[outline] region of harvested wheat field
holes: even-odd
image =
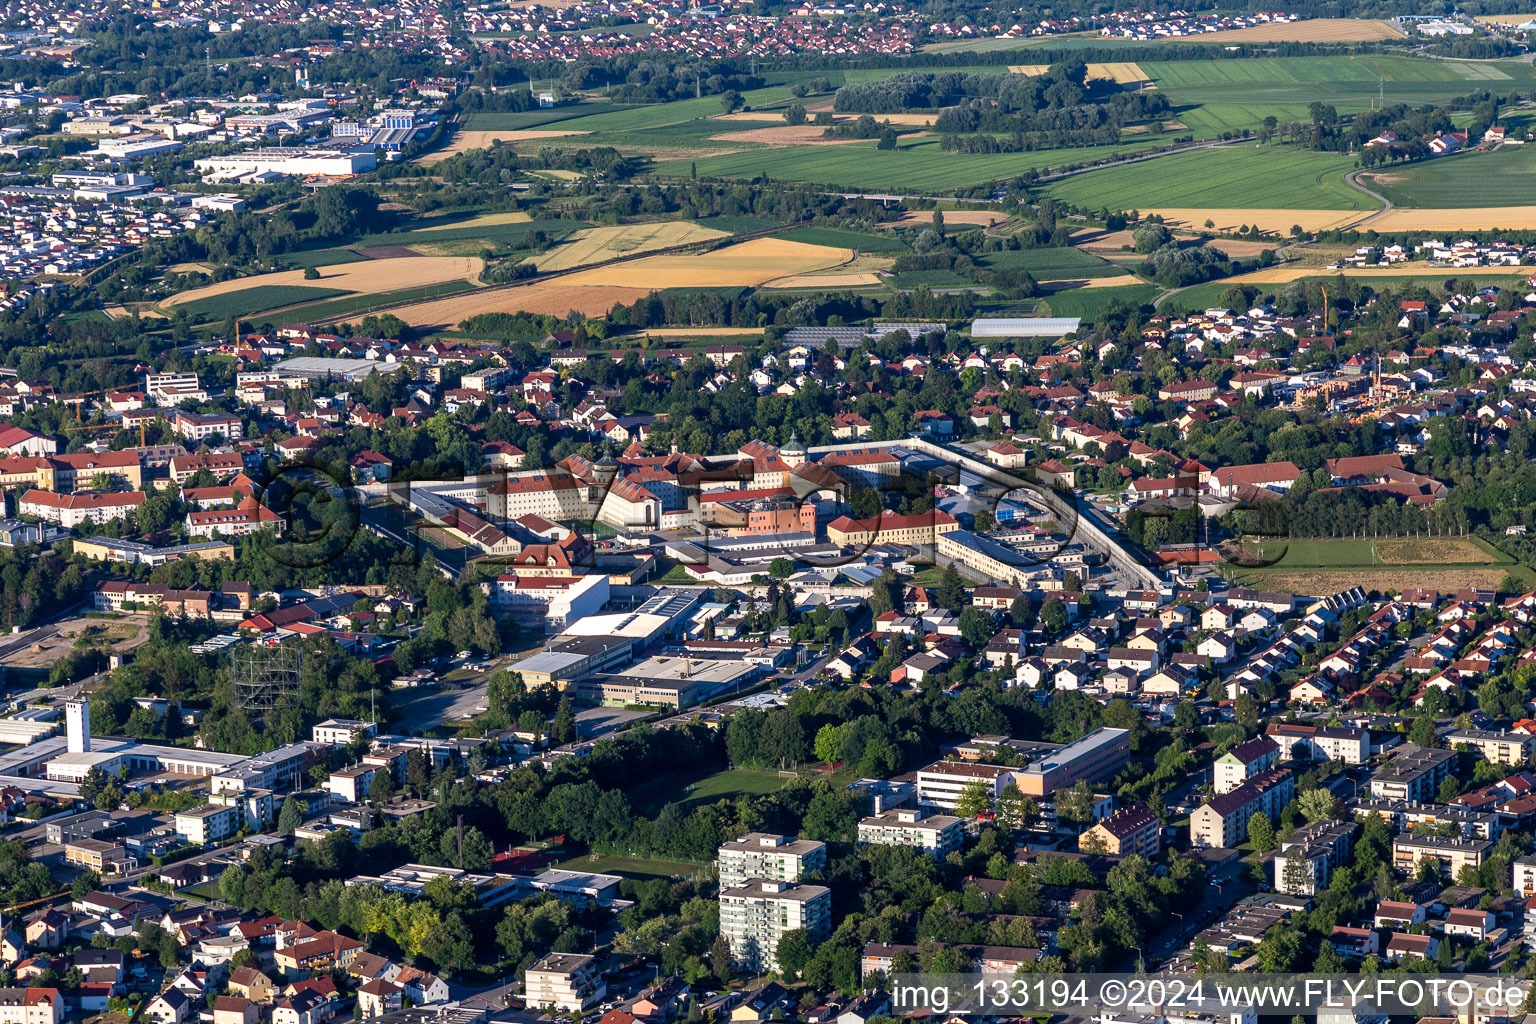
[[[1204,243],[1206,247],[1218,250],[1235,259],[1252,258],[1267,250],[1272,251],[1278,248],[1283,243],[1276,241],[1261,241],[1218,239],[1212,239]]]
[[[1393,209],[1371,219],[1360,227],[1383,231],[1422,230],[1437,231],[1528,230],[1536,227],[1536,205],[1453,209]]]
[[[445,147],[422,156],[417,161],[420,165],[429,166],[473,149],[487,149],[497,142],[517,143],[589,134],[588,132],[532,129],[512,130],[459,130],[454,133]]]
[[[265,286],[290,286],[334,289],[357,293],[382,293],[461,280],[477,283],[483,263],[479,257],[409,257],[364,261],[318,268],[319,278],[306,280],[302,270],[285,271],[234,279],[182,292],[166,300],[163,305],[172,307],[197,300]]]
[[[781,125],[718,134],[707,137],[712,141],[735,142],[750,142],[774,145],[837,145],[863,141],[852,137],[826,137],[822,126],[781,124]]]
[[[411,326],[451,326],[479,313],[524,311],[560,315],[574,309],[591,316],[606,312],[616,303],[631,303],[653,291],[683,287],[754,287],[778,278],[812,273],[852,261],[852,250],[762,237],[704,254],[681,254],[642,258],[610,267],[580,271],[552,280],[511,288],[477,291],[406,306],[390,311]]]
[[[854,254],[850,249],[795,242],[777,238],[758,238],[703,254],[683,254],[652,257],[577,273],[563,280],[571,285],[622,286],[655,289],[679,287],[754,287],[781,277],[823,270],[851,261]]]
[[[1009,216],[1001,211],[980,209],[982,210],[944,210],[943,215],[946,226],[955,225],[990,226],[1007,220]],[[901,226],[906,227],[931,224],[933,211],[909,211],[896,221],[882,224],[883,227]]]
[[[832,289],[879,285],[882,279],[875,273],[854,273],[842,275],[828,274],[794,275],[766,282],[762,287],[772,289]]]
[[[1120,287],[1130,284],[1142,283],[1139,278],[1126,275],[1089,278],[1071,278],[1040,280],[1036,283],[1048,292],[1110,287]]]
[[[587,316],[603,315],[616,303],[630,304],[648,294],[651,289],[626,287],[578,287],[568,284],[569,277],[520,287],[489,292],[471,292],[415,304],[389,311],[407,324],[415,327],[446,328],[455,326],[467,318],[483,313],[524,311],[559,316],[575,310]]]
[[[531,220],[530,214],[522,211],[506,211],[479,215],[467,220],[449,222],[416,229],[418,231],[425,232],[445,230],[456,230],[466,228],[480,228],[513,223],[524,223]]]
[[[1536,13],[1509,13],[1507,14],[1481,15],[1474,18],[1479,23],[1517,26],[1536,19]]]
[[[701,226],[693,222],[677,221],[592,228],[581,230],[567,240],[533,261],[540,271],[564,270],[602,261],[627,253],[639,252],[725,237],[727,232]]]
[[[1375,277],[1399,278],[1404,277],[1421,277],[1438,278],[1497,275],[1508,276],[1521,273],[1521,268],[1480,267],[1469,268],[1437,267],[1401,263],[1370,267],[1348,267],[1337,269],[1328,269],[1315,266],[1287,266],[1267,268],[1222,279],[1223,283],[1244,284],[1282,284],[1306,278],[1337,276],[1364,279]]]
[[[1087,79],[1105,79],[1120,84],[1134,84],[1140,82],[1149,82],[1153,80],[1134,62],[1087,63]],[[1049,69],[1049,65],[1044,64],[1008,65],[1008,72],[1028,76],[1044,75]]]
[[[1403,38],[1404,34],[1389,22],[1378,20],[1321,18],[1290,22],[1279,22],[1188,36],[1167,37],[1154,41],[1215,43],[1342,42],[1364,42]]]
[[[1159,214],[1171,226],[1197,231],[1204,229],[1205,221],[1212,220],[1215,230],[1234,231],[1243,225],[1257,225],[1261,230],[1288,235],[1292,226],[1298,224],[1306,231],[1322,231],[1352,223],[1370,214],[1360,211],[1336,210],[1270,210],[1246,208],[1159,208],[1140,210],[1143,216],[1153,213]],[[1468,211],[1434,211],[1448,213],[1464,213]],[[1373,220],[1371,226],[1381,229]]]
[[[1121,253],[1125,247],[1134,246],[1133,232],[1129,230],[1111,232],[1098,228],[1086,228],[1074,232],[1070,237],[1073,246],[1089,253]]]
[[[131,319],[134,311],[122,304],[108,304],[103,307],[103,311],[110,319]],[[159,311],[151,309],[141,309],[139,313],[140,317],[146,319],[150,318],[167,319],[166,315]]]

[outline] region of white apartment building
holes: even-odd
[[[1002,766],[958,761],[939,761],[919,771],[917,777],[917,793],[920,804],[927,808],[948,811],[955,809],[961,795],[968,786],[978,782],[985,787],[990,798],[994,802],[1014,780],[1014,769]]]
[[[863,844],[912,846],[927,851],[938,859],[943,859],[949,851],[960,849],[964,834],[963,819],[952,815],[932,814],[921,808],[899,808],[861,819],[858,825],[858,841]]]
[[[0,987],[0,1024],[61,1024],[64,1018],[65,1003],[62,993],[55,988]]]
[[[369,737],[375,735],[376,727],[374,723],[357,720],[331,718],[318,723],[312,727],[312,740],[317,743],[336,745],[346,745],[361,737]]]
[[[776,954],[778,941],[785,932],[803,928],[812,944],[822,941],[828,936],[830,921],[830,890],[826,887],[775,880],[753,879],[741,886],[722,889],[719,895],[720,930],[730,947],[733,966],[744,971],[775,971],[779,969]]]
[[[816,841],[795,839],[784,835],[761,833],[750,833],[737,840],[722,845],[717,852],[717,866],[721,890],[736,888],[756,879],[795,882],[809,871],[825,869],[827,861],[826,844]]]
[[[562,1012],[579,1013],[603,1000],[607,993],[606,983],[602,979],[597,958],[590,955],[567,953],[550,953],[527,970],[525,976],[525,1004],[530,1007],[552,1007]]]
[[[334,770],[329,774],[327,789],[334,799],[350,803],[360,803],[366,800],[372,781],[378,770],[377,766],[360,764]]]
[[[18,510],[21,515],[30,516],[71,529],[87,524],[102,524],[111,520],[124,518],[145,500],[145,494],[137,491],[96,494],[61,494],[33,489],[27,491],[20,500]]]
[[[231,440],[240,440],[243,436],[243,424],[239,417],[229,414],[219,413],[197,414],[178,411],[174,417],[172,425],[178,435],[190,440],[200,441],[215,436]]]
[[[241,825],[241,808],[208,804],[201,807],[176,813],[174,818],[176,834],[188,842],[202,845],[219,841],[235,833]]]
[[[1215,760],[1213,767],[1214,789],[1217,794],[1225,794],[1237,788],[1249,779],[1274,767],[1279,755],[1279,746],[1269,737],[1257,737],[1235,746],[1225,754]]]
[[[145,378],[145,395],[156,406],[173,407],[184,401],[207,402],[210,396],[201,385],[197,374],[189,372],[172,372],[168,373],[148,373]]]

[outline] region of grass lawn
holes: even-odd
[[[1224,208],[1362,210],[1376,208],[1372,200],[1344,185],[1343,174],[1354,167],[1353,158],[1333,153],[1321,153],[1287,145],[1240,144],[1233,146],[1184,152],[1141,163],[1091,172],[1048,184],[1045,189],[1053,198],[1084,207],[1117,209],[1182,208]]]
[[[1529,205],[1536,194],[1536,149],[1526,146],[1503,146],[1489,153],[1474,152],[1384,168],[1361,176],[1362,183],[1384,195],[1399,207],[1439,209],[1479,206]]]
[[[654,128],[705,118],[725,113],[719,95],[668,103],[623,107],[610,104],[608,111],[560,121],[560,130],[599,132],[618,132]],[[741,93],[743,102],[752,109],[784,103],[793,98],[789,86],[775,86]],[[505,126],[497,124],[490,127],[500,128]]]
[[[1349,538],[1327,539],[1299,538],[1253,545],[1259,561],[1272,562],[1276,569],[1376,567],[1417,565],[1426,568],[1447,568],[1510,563],[1511,559],[1474,537],[1426,537],[1422,538]]]
[[[729,769],[705,775],[677,772],[630,789],[631,800],[642,813],[652,814],[671,802],[677,802],[684,816],[696,807],[714,803],[722,799],[734,799],[741,795],[757,795],[776,791],[790,780],[775,773],[740,769]]]
[[[706,865],[670,860],[641,858],[618,855],[600,854],[580,854],[558,862],[552,866],[560,870],[615,874],[640,880],[689,876],[706,869]]]
[[[243,316],[309,301],[318,301],[345,294],[342,290],[324,288],[287,285],[263,285],[192,301],[181,306],[193,319],[218,320],[230,316]]]

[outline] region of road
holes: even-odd
[[[1042,175],[1035,179],[1038,182],[1054,181],[1100,170],[1155,160],[1174,155],[1200,150],[1224,147],[1254,141],[1251,134],[1238,139],[1220,140],[1196,143],[1151,154],[1128,157],[1120,159],[1047,175]]]
[[[1347,186],[1373,199],[1381,204],[1381,208],[1366,214],[1360,218],[1338,228],[1338,230],[1357,230],[1363,225],[1370,221],[1387,213],[1393,209],[1393,202],[1385,196],[1362,184],[1358,181],[1357,176],[1365,169],[1356,169],[1345,173],[1343,180]]]

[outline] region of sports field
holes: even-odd
[[[1316,596],[1355,586],[1378,591],[1425,587],[1448,591],[1468,586],[1496,587],[1509,572],[1524,578],[1529,572],[1478,539],[1462,537],[1423,537],[1413,538],[1302,539],[1266,543],[1246,552],[1243,560],[1253,556],[1272,565],[1251,569],[1233,566],[1229,572],[1242,582],[1262,588]]]
[[[744,795],[759,795],[777,791],[790,781],[776,773],[741,769],[727,770],[701,775],[683,770],[638,786],[628,791],[631,803],[646,813],[656,813],[667,803],[678,802],[684,815],[699,805],[712,804],[722,799],[732,799]]]
[[[1053,198],[1080,206],[1142,211],[1159,207],[1200,208],[1371,210],[1377,204],[1343,183],[1343,174],[1355,165],[1350,157],[1276,144],[1243,144],[1186,152],[1159,158],[1151,163],[1137,163],[1082,174],[1049,184],[1046,189]]]
[[[540,271],[564,270],[609,259],[626,253],[639,252],[725,237],[727,232],[684,221],[623,225],[584,229],[532,260]]]
[[[1362,183],[1387,197],[1397,206],[1430,209],[1449,209],[1527,205],[1536,194],[1536,147],[1520,145],[1503,145],[1488,153],[1473,152],[1411,163],[1360,174]]]
[[[672,860],[642,858],[608,854],[579,854],[560,861],[553,865],[556,869],[578,872],[615,874],[641,880],[678,877],[688,877],[708,869],[708,865]]]

